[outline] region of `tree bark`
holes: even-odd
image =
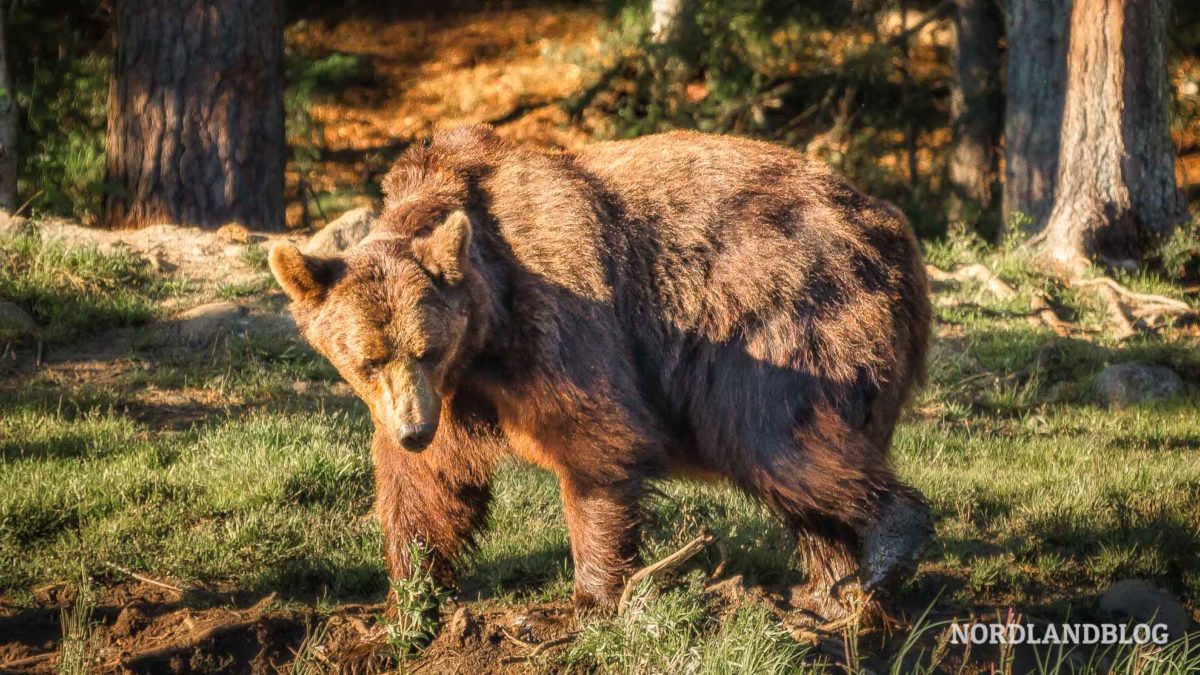
[[[1003,196],[1003,217],[1006,227],[1018,219],[1027,230],[1037,231],[1044,227],[1054,203],[1066,77],[1066,59],[1071,0],[1009,0],[1006,31],[1007,53],[1007,71],[1005,105],[1005,176]]]
[[[17,208],[18,149],[17,144],[18,113],[8,64],[3,15],[0,11],[0,208],[10,212]]]
[[[957,0],[956,41],[954,53],[954,77],[951,94],[951,121],[954,143],[949,163],[948,176],[952,199],[952,219],[973,224],[978,220],[981,212],[992,205],[997,176],[997,153],[1003,122],[1003,101],[1000,88],[1000,36],[1002,20],[996,0]]]
[[[1077,270],[1094,260],[1109,266],[1134,266],[1140,261],[1142,244],[1149,238],[1169,233],[1182,219],[1183,211],[1174,176],[1174,149],[1170,139],[1166,58],[1167,0],[1076,0],[1072,14],[1067,87],[1055,205],[1045,231],[1045,252],[1061,267]]]
[[[285,148],[283,93],[283,35],[277,0],[117,0],[114,12],[115,58],[109,97],[107,168],[109,183],[119,187],[107,198],[106,221],[111,228],[132,228],[163,221],[212,228],[234,221],[250,229],[276,230],[284,228],[284,182]]]

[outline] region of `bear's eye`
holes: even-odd
[[[361,374],[365,377],[369,378],[378,374],[387,363],[387,358],[376,358],[365,361],[359,368]]]

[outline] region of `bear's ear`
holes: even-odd
[[[423,268],[449,285],[455,285],[463,279],[469,260],[469,248],[472,234],[472,230],[469,218],[463,210],[455,210],[428,234],[414,240],[412,245],[414,255]]]
[[[319,298],[334,282],[340,261],[307,257],[293,244],[286,242],[279,242],[269,252],[269,266],[274,276],[287,295],[295,302]]]

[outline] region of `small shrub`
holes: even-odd
[[[438,629],[438,610],[446,597],[446,592],[438,587],[429,571],[416,572],[408,579],[392,580],[391,589],[394,599],[394,611],[379,617],[380,625],[384,628],[385,640],[398,659],[407,659],[429,644]],[[425,570],[428,554],[419,544],[412,544],[410,551],[413,570]]]

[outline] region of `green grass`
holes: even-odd
[[[44,236],[35,228],[0,240],[0,299],[14,302],[30,313],[40,329],[40,339],[51,342],[73,339],[107,328],[145,323],[158,314],[157,301],[178,289],[180,285],[155,273],[144,260],[131,253],[121,251],[103,252],[95,248],[67,248],[60,242]]]
[[[591,672],[650,673],[698,672],[715,674],[738,673],[793,673],[806,656],[807,650],[795,641],[764,606],[746,605],[724,613],[703,590],[705,577],[695,572],[679,587],[653,597],[636,597],[628,613],[619,618],[587,624],[568,652],[566,660]]]
[[[106,563],[190,583],[228,585],[253,593],[279,592],[286,600],[322,604],[387,592],[379,528],[371,517],[370,425],[363,407],[337,386],[337,374],[310,350],[289,340],[234,337],[200,353],[137,346],[105,380],[81,383],[46,371],[0,391],[0,549],[0,586],[15,601],[29,601],[34,588],[49,582],[79,579],[80,560],[101,585],[115,580]],[[1196,608],[1200,596],[1200,415],[1200,354],[1194,339],[1145,337],[1118,343],[1101,335],[1064,338],[1013,317],[942,307],[947,319],[933,354],[929,381],[895,436],[894,461],[901,475],[928,496],[937,518],[938,540],[918,574],[901,592],[902,606],[933,606],[939,621],[1009,607],[1044,618],[1099,620],[1096,598],[1112,581],[1145,578]],[[704,592],[704,577],[719,561],[710,549],[641,591],[623,618],[588,624],[569,648],[538,657],[537,666],[620,672],[789,672],[820,668],[816,654],[793,639],[772,612],[760,602],[729,603]],[[563,600],[571,595],[569,547],[555,479],[548,473],[510,462],[497,470],[489,527],[462,568],[460,597],[495,606]],[[728,574],[741,574],[749,584],[788,585],[803,579],[789,535],[762,507],[727,487],[668,481],[650,502],[644,557],[658,560],[707,527],[729,548]],[[18,240],[19,286],[59,302],[60,269],[85,280],[123,269],[131,284],[90,287],[83,308],[139,306],[149,315],[163,281],[122,257],[64,252],[38,239]],[[1132,360],[1168,364],[1190,383],[1175,401],[1116,410],[1097,403],[1094,378],[1108,364]],[[1040,277],[1015,248],[989,260],[1023,291]],[[930,256],[949,269],[980,258],[961,242],[949,241]],[[934,644],[942,627],[933,626],[909,655],[935,665],[952,656]],[[941,293],[997,312],[1005,305],[968,284]],[[430,626],[419,622],[395,630],[397,652],[418,646]],[[1047,657],[1039,672],[1067,672],[1063,659]],[[865,661],[898,658],[895,644],[884,653],[864,655]],[[1119,672],[1134,672],[1128,653],[1116,659]]]

